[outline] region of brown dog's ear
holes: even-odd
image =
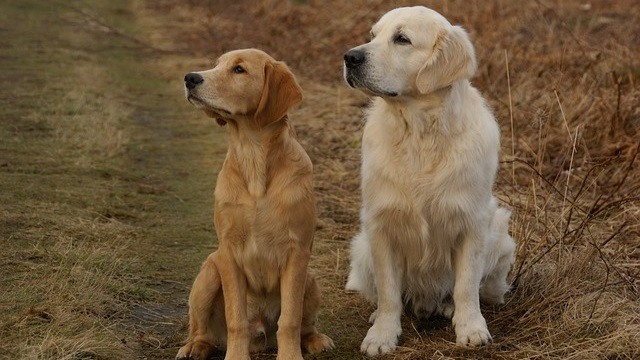
[[[438,34],[431,56],[423,66],[419,72],[416,81],[417,88],[421,94],[426,94],[450,85],[459,80],[471,77],[475,73],[477,66],[474,49],[465,30],[459,26],[454,26],[448,31],[444,31]]]
[[[299,103],[302,99],[302,91],[294,76],[288,68],[283,62],[267,62],[265,66],[265,79],[261,99],[255,114],[255,118],[260,127],[266,126],[280,119],[285,116],[290,108]]]

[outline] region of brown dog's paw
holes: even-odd
[[[190,342],[181,348],[176,356],[176,360],[188,359],[195,360],[206,360],[211,353],[214,348],[211,344],[203,341],[197,341],[193,342]]]
[[[326,335],[319,333],[314,333],[306,335],[302,338],[302,346],[305,351],[312,354],[326,351],[334,349],[335,347],[333,340]]]

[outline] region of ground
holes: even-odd
[[[182,78],[186,72],[210,67],[214,58],[226,50],[256,46],[289,63],[304,89],[304,101],[290,113],[301,141],[314,162],[319,217],[311,268],[324,292],[318,327],[334,339],[337,349],[317,359],[361,359],[358,347],[368,328],[367,320],[373,308],[357,295],[343,290],[348,268],[348,242],[358,229],[360,135],[367,97],[346,87],[340,79],[343,51],[367,40],[369,27],[384,12],[408,1],[207,1],[86,1],[52,2],[29,0],[0,4],[0,239],[2,246],[0,266],[0,358],[49,359],[172,359],[186,337],[188,291],[201,262],[217,245],[212,222],[214,178],[226,151],[224,130],[189,105],[183,98]],[[640,10],[633,0],[599,1],[458,1],[423,1],[469,31],[477,51],[479,70],[473,81],[491,104],[502,130],[502,154],[495,194],[513,213],[511,232],[518,244],[516,263],[510,276],[513,286],[503,306],[482,307],[495,343],[479,350],[458,349],[450,323],[443,320],[420,321],[405,315],[399,349],[384,359],[635,359],[640,357],[640,172],[638,165],[640,114]],[[275,359],[274,351],[255,358]]]

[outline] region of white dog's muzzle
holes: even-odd
[[[361,47],[352,48],[344,54],[344,78],[348,85],[353,88],[359,89],[368,93],[379,96],[385,96],[394,97],[398,95],[397,92],[382,89],[377,85],[371,76],[370,65],[367,59],[367,51],[362,50]]]

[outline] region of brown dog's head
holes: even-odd
[[[263,51],[255,49],[245,49],[232,51],[224,54],[218,59],[214,68],[209,70],[189,73],[184,77],[185,87],[185,94],[188,101],[199,108],[203,109],[208,116],[215,118],[220,125],[224,125],[229,121],[249,121],[254,120],[256,125],[263,127],[284,117],[290,108],[301,101],[302,97],[301,89],[292,73],[284,63],[275,60]]]

